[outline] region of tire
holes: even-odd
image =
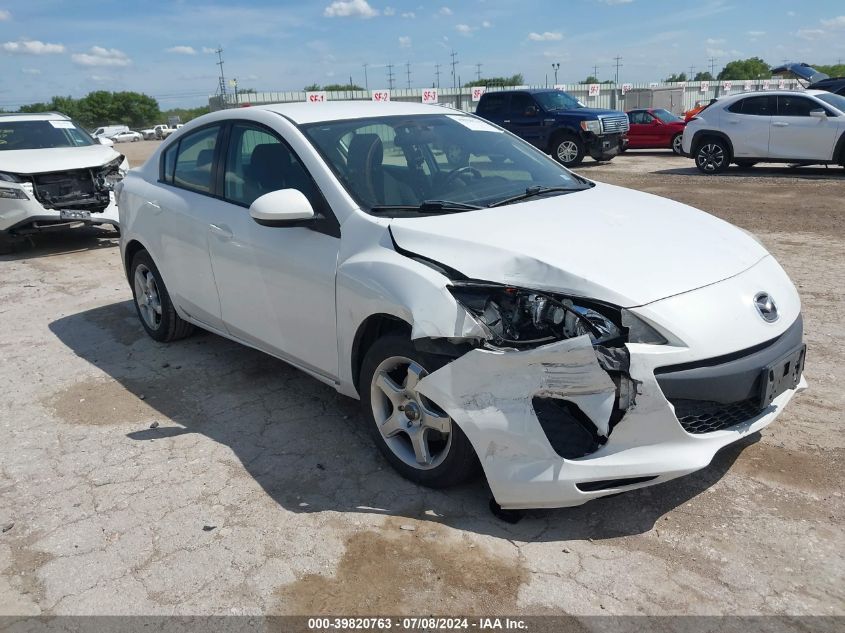
[[[147,251],[141,250],[133,257],[129,278],[137,314],[142,325],[149,336],[159,342],[170,342],[190,336],[194,331],[194,326],[178,316],[157,267]]]
[[[479,465],[473,447],[461,429],[435,404],[415,392],[413,387],[418,379],[445,364],[442,358],[422,354],[414,348],[407,335],[389,334],[377,340],[367,352],[362,365],[359,384],[363,415],[378,448],[394,469],[405,478],[418,484],[433,488],[444,488],[458,485],[478,473]]]
[[[710,137],[702,140],[698,145],[694,154],[695,163],[697,168],[703,173],[709,175],[724,172],[728,167],[731,161],[731,156],[728,144],[722,139],[714,137]]]
[[[551,156],[560,163],[566,167],[573,167],[578,165],[583,161],[585,154],[585,148],[583,143],[577,136],[567,133],[555,137],[551,147]]]
[[[741,169],[749,169],[756,165],[758,161],[739,160],[734,163]]]
[[[682,133],[678,133],[672,137],[671,143],[671,147],[675,155],[683,155],[682,139],[683,135]]]

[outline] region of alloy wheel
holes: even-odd
[[[557,156],[560,161],[565,164],[573,162],[577,157],[579,152],[576,142],[569,140],[563,140],[557,147]]]
[[[720,145],[713,143],[703,145],[699,150],[696,159],[700,168],[707,172],[715,172],[722,168],[726,159],[724,150]]]
[[[134,280],[135,299],[142,318],[147,326],[152,330],[156,330],[160,327],[162,318],[162,308],[160,296],[155,277],[148,267],[143,264],[139,264],[135,269]]]
[[[682,144],[683,142],[682,135],[679,134],[673,139],[672,144],[672,148],[675,153],[679,155],[682,154]]]

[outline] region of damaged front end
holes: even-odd
[[[35,174],[30,176],[34,195],[44,208],[58,210],[71,209],[101,214],[111,203],[111,193],[116,185],[125,175],[122,165],[124,157],[120,156],[102,167]]]

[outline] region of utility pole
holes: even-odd
[[[219,45],[215,52],[218,56],[218,62],[215,63],[219,66],[220,75],[219,78],[219,88],[221,96],[221,101],[224,108],[228,107],[227,106],[226,99],[226,85],[224,76],[223,67],[224,62],[222,57],[223,49]]]
[[[597,81],[598,79],[598,67],[596,64],[593,68],[593,75],[592,75]]]
[[[717,60],[718,59],[714,57],[710,57],[708,61],[709,61],[710,69],[710,73],[715,79],[715,65]]]
[[[393,64],[390,62],[387,66],[388,74],[387,72],[388,79],[389,89],[392,90],[394,86],[394,81]]]
[[[455,71],[456,66],[458,63],[457,57],[457,53],[453,50],[452,50],[450,55],[451,59],[451,73],[453,81],[453,89],[457,89],[457,77]]]
[[[558,83],[558,72],[561,64],[556,62],[551,64],[552,67],[554,72],[554,84],[557,85]]]
[[[481,79],[481,71],[482,63],[478,63],[476,64],[476,68],[477,80],[480,81]]]
[[[619,70],[623,65],[620,63],[622,59],[622,57],[618,55],[614,58],[616,70],[615,75],[615,85],[617,85],[618,87],[619,81]]]
[[[406,64],[407,86],[408,89],[412,88],[411,87],[411,75],[410,64],[409,60]]]
[[[440,76],[441,72],[440,70],[441,64],[437,63],[436,62],[435,66],[436,86],[439,91],[440,87]]]
[[[363,66],[365,78],[365,90],[369,91],[368,84],[368,80],[367,71],[369,64],[364,62]]]
[[[690,81],[694,81],[695,74],[695,66],[691,65],[689,69],[689,73],[688,80]]]

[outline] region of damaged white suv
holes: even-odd
[[[802,374],[805,350],[799,296],[786,274],[765,248],[747,233],[696,209],[658,197],[589,181],[570,172],[524,141],[479,118],[439,106],[337,102],[265,106],[212,113],[187,124],[118,186],[122,255],[142,325],[155,341],[181,339],[198,326],[281,358],[347,395],[361,399],[366,420],[381,451],[400,474],[428,486],[453,486],[482,468],[497,502],[504,508],[573,506],[594,498],[666,481],[705,467],[719,449],[770,424],[805,384]],[[463,148],[456,162],[442,150],[456,144]]]
[[[0,239],[78,224],[119,224],[113,188],[129,169],[128,160],[110,146],[102,144],[64,115],[56,113],[35,114],[0,114]]]

